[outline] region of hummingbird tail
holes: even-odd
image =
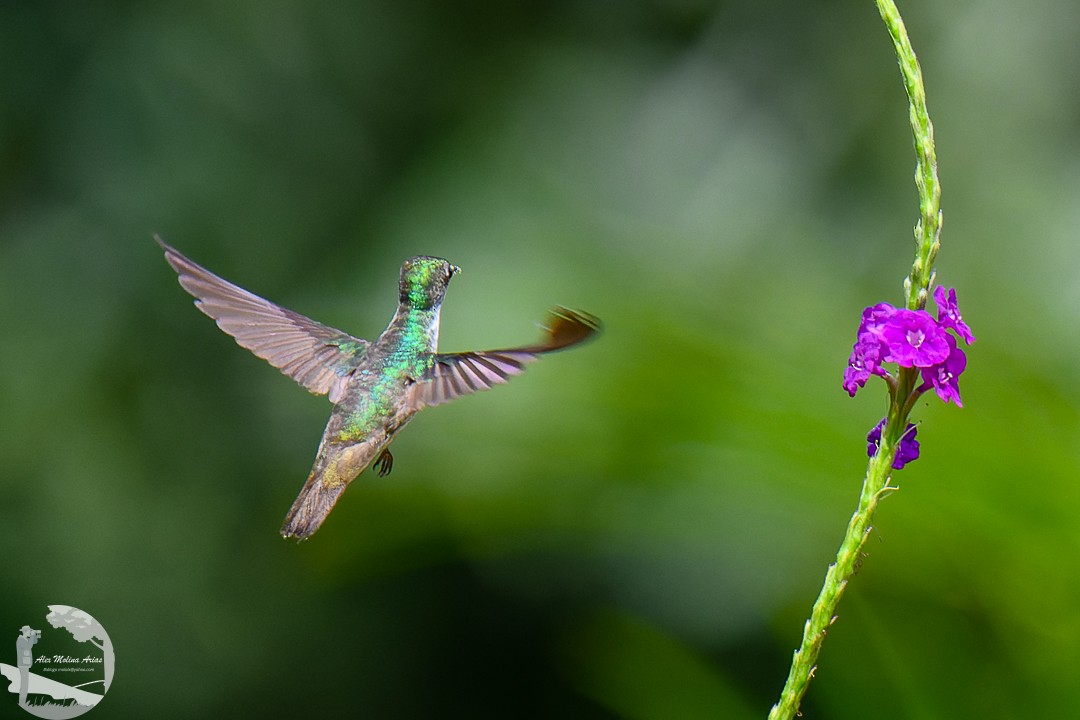
[[[329,514],[349,483],[344,483],[328,486],[313,472],[300,492],[286,516],[281,532],[284,538],[295,537],[299,540],[306,539],[316,532]]]

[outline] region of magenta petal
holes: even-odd
[[[921,373],[926,382],[932,384],[938,396],[946,403],[951,402],[955,403],[958,407],[962,407],[958,383],[959,377],[966,367],[966,355],[957,345],[955,340],[951,335],[946,338],[951,351],[948,357],[944,362],[932,367],[922,369]]]
[[[908,463],[918,459],[920,452],[920,446],[916,438],[917,428],[914,424],[909,423],[901,440],[892,464],[893,469],[901,469]],[[867,435],[867,454],[871,457],[875,454],[880,444],[881,433],[887,419],[883,418]]]
[[[955,289],[951,287],[947,292],[941,285],[934,289],[934,300],[938,307],[938,321],[941,326],[948,329],[952,329],[969,345],[974,342],[975,338],[970,328],[963,320],[958,307]]]
[[[941,363],[948,357],[949,349],[946,339],[947,335],[930,315],[922,310],[914,310],[901,309],[891,316],[882,329],[881,337],[886,347],[885,362],[894,362],[904,367],[929,367]]]

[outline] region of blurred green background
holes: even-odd
[[[53,602],[79,606],[101,620],[116,646],[116,682],[94,717],[328,716],[343,712],[366,718],[763,718],[782,684],[806,614],[854,507],[866,459],[864,435],[885,410],[882,382],[849,399],[839,384],[863,306],[902,299],[917,209],[906,104],[890,43],[872,2],[635,0],[630,2],[280,2],[6,3],[0,5],[0,532],[0,622],[10,637]],[[814,718],[1047,717],[1080,701],[1080,567],[1077,327],[1080,208],[1080,7],[1070,0],[912,2],[900,5],[923,65],[937,134],[945,220],[938,280],[955,288],[979,342],[970,349],[961,410],[928,397],[917,407],[923,458],[900,473],[827,642],[803,712]],[[311,542],[284,542],[276,532],[310,465],[330,407],[237,346],[194,308],[151,238],[155,232],[213,271],[274,301],[365,338],[379,333],[393,312],[398,264],[413,253],[441,255],[461,266],[443,307],[442,349],[478,349],[532,341],[547,308],[558,303],[595,312],[607,325],[598,342],[542,361],[509,386],[421,414],[396,442],[393,476],[362,475]]]

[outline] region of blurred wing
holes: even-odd
[[[464,395],[505,383],[511,378],[524,372],[525,365],[537,359],[540,355],[576,345],[596,333],[600,327],[600,320],[588,314],[559,307],[550,312],[542,341],[535,345],[512,349],[435,355],[432,369],[413,386],[410,404],[417,408],[442,404]]]
[[[196,299],[195,305],[204,313],[214,319],[219,327],[234,338],[239,345],[251,351],[315,394],[328,394],[331,402],[337,403],[343,394],[350,375],[362,360],[369,343],[265,300],[217,276],[190,260],[155,236],[165,253],[166,260],[178,274],[180,285]]]

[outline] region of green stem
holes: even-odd
[[[920,216],[915,228],[916,255],[911,272],[904,284],[908,309],[920,309],[925,306],[933,276],[933,264],[940,246],[940,234],[942,219],[940,207],[940,184],[938,178],[933,126],[927,110],[925,89],[920,66],[910,43],[905,26],[893,0],[876,0],[880,14],[892,38],[901,73],[909,99],[909,119],[912,131],[916,156],[915,181],[919,196]]]
[[[835,562],[828,568],[824,583],[805,625],[801,644],[794,654],[790,672],[778,702],[769,713],[769,720],[789,719],[796,716],[803,696],[816,669],[816,661],[828,629],[836,617],[836,609],[849,579],[855,572],[861,553],[861,549],[872,528],[871,523],[877,504],[888,490],[892,461],[898,446],[886,444],[885,433],[878,453],[869,462],[857,509],[850,519],[844,538],[837,553]]]
[[[797,715],[801,701],[816,670],[817,660],[828,629],[836,617],[837,607],[849,580],[855,572],[879,502],[892,488],[889,484],[894,458],[907,425],[913,393],[919,378],[915,368],[901,368],[894,387],[890,384],[890,405],[878,450],[868,463],[857,509],[851,518],[833,564],[828,568],[823,585],[805,625],[800,647],[795,651],[788,677],[777,703],[769,713],[769,720],[789,720]],[[915,180],[919,196],[920,216],[915,228],[916,252],[911,272],[904,284],[907,308],[920,309],[925,306],[933,279],[933,264],[940,246],[941,212],[933,129],[928,113],[921,70],[894,0],[875,0],[883,20],[892,38],[909,101],[909,114],[916,155]]]

